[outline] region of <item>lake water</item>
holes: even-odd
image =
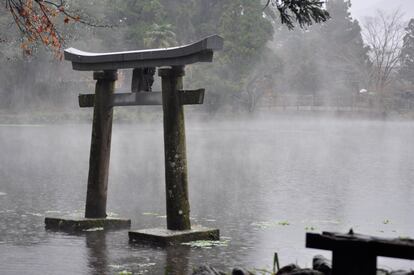
[[[387,122],[374,120],[262,117],[254,119],[200,122],[190,120],[187,124],[187,147],[192,223],[221,229],[222,243],[209,248],[184,245],[165,249],[142,245],[129,245],[127,231],[104,232],[100,231],[71,234],[45,231],[44,217],[82,212],[85,203],[91,125],[0,125],[0,274],[117,274],[124,270],[139,274],[189,274],[194,267],[207,263],[227,271],[236,266],[271,270],[274,252],[278,253],[281,264],[295,263],[310,267],[313,254],[331,255],[330,253],[305,248],[305,232],[335,231],[346,232],[352,227],[356,232],[385,237],[414,236],[414,122]],[[124,125],[114,123],[108,196],[108,210],[111,214],[132,218],[132,229],[138,229],[165,226],[163,140],[161,123]],[[414,261],[380,259],[380,266],[410,269],[414,269]]]

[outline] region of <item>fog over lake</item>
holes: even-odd
[[[414,148],[411,143],[414,132],[414,122],[389,122],[365,119],[324,118],[319,116],[262,116],[254,119],[233,119],[203,122],[190,119],[187,125],[188,166],[192,223],[220,228],[222,237],[220,245],[209,248],[178,246],[166,250],[143,245],[128,244],[127,231],[107,232],[86,232],[74,235],[44,230],[44,217],[48,215],[72,214],[83,211],[86,188],[91,125],[34,125],[30,126],[4,125],[0,126],[0,142],[2,149],[0,162],[0,274],[28,273],[36,274],[114,274],[125,269],[140,274],[162,274],[164,269],[173,267],[175,274],[185,274],[201,264],[207,263],[224,270],[240,265],[251,268],[266,268],[270,270],[274,252],[278,252],[282,265],[294,262],[308,267],[314,254],[330,255],[326,252],[304,248],[305,232],[334,231],[347,232],[351,227],[356,232],[386,237],[414,236],[412,213],[414,205],[414,189],[412,184]],[[143,123],[137,124],[114,124],[112,155],[110,170],[108,208],[111,213],[132,219],[132,229],[140,229],[165,225],[165,204],[162,123]],[[381,259],[380,266],[413,269],[413,262]]]
[[[236,266],[262,274],[273,274],[275,254],[283,266],[296,264],[303,268],[317,268],[311,264],[316,254],[332,260],[332,252],[306,248],[306,233],[337,232],[349,236],[348,232],[383,238],[393,238],[394,242],[407,244],[414,234],[414,0],[306,0],[300,1],[280,0],[99,0],[93,1],[71,0],[5,0],[0,7],[0,275],[28,274],[33,275],[112,275],[163,274],[192,275],[194,269],[204,265],[229,273]],[[166,230],[168,235],[187,233],[191,224],[213,229],[198,236],[218,239],[215,229],[220,229],[220,240],[190,242],[165,247],[134,242],[140,235],[134,230]],[[414,261],[379,258],[378,267],[388,270],[414,270]],[[131,230],[104,230],[102,223],[115,223],[113,218],[131,219]],[[360,253],[335,253],[335,257],[349,256],[338,269],[354,268],[363,262],[354,259],[364,254]],[[68,233],[61,230],[68,222],[80,227],[92,221],[100,226]],[[367,256],[365,263],[375,270],[373,258]]]

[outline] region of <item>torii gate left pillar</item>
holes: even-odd
[[[93,228],[116,229],[130,228],[131,220],[114,217],[107,217],[106,207],[107,203],[108,175],[110,158],[112,130],[113,110],[112,98],[115,90],[115,82],[118,77],[117,70],[106,70],[104,71],[98,71],[93,73],[93,79],[96,80],[95,91],[93,106],[94,107],[90,153],[88,181],[87,186],[87,194],[84,217],[45,217],[45,224],[47,229],[69,231],[81,231]]]
[[[110,156],[112,131],[113,109],[110,101],[115,89],[115,82],[117,79],[117,71],[104,71],[100,72],[94,72],[93,77],[96,82],[95,96],[90,154],[86,204],[85,207],[85,218],[107,218],[106,210],[107,198],[108,176]]]

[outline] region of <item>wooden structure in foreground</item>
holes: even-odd
[[[332,250],[332,275],[377,275],[377,256],[414,260],[414,239],[389,239],[379,238],[363,235],[355,234],[351,231],[347,234],[327,232],[321,234],[307,233],[306,238],[306,247],[319,249]]]
[[[94,71],[93,76],[96,81],[95,94],[79,95],[79,107],[94,107],[88,182],[85,215],[85,219],[106,219],[106,208],[111,142],[113,107],[122,106],[153,105],[163,106],[166,194],[167,230],[184,231],[191,231],[189,198],[188,193],[184,112],[183,106],[190,104],[202,104],[204,97],[204,89],[188,91],[183,89],[183,77],[185,73],[185,66],[191,64],[199,62],[212,62],[214,51],[222,49],[224,40],[216,34],[195,43],[173,48],[103,53],[95,53],[85,52],[72,48],[65,50],[65,59],[72,62],[73,69],[83,71]],[[115,93],[115,84],[118,69],[133,69],[133,75],[130,93]],[[156,68],[162,80],[162,92],[151,91]],[[209,234],[218,239],[218,229]],[[167,234],[171,238],[171,231]],[[129,235],[134,237],[134,232]]]

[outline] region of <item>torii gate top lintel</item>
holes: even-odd
[[[217,35],[212,35],[197,42],[183,46],[160,49],[151,49],[130,51],[99,53],[86,52],[73,48],[65,49],[65,60],[71,61],[74,70],[87,71],[114,70],[120,69],[137,68],[157,67],[166,66],[179,66],[201,62],[212,62],[214,51],[223,49],[223,38]]]

